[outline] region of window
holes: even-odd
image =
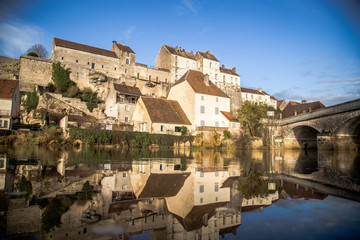
[[[186,66],[188,69],[189,65],[189,62],[187,60],[186,62]]]
[[[226,215],[224,213],[223,218],[223,225],[227,224],[226,223]]]
[[[125,71],[126,74],[128,72],[126,68]]]
[[[178,69],[175,69],[175,73],[179,72],[178,71]]]
[[[218,197],[217,198],[216,196],[215,201],[218,201]]]
[[[123,178],[126,178],[127,177],[127,173],[125,172],[123,172]]]
[[[129,117],[125,117],[125,122],[128,123],[129,121]]]
[[[217,80],[217,74],[215,74],[215,80]]]
[[[215,177],[218,177],[219,176],[219,172],[217,170],[215,173]]]
[[[181,132],[181,127],[177,126],[175,126],[175,132]]]
[[[104,65],[100,66],[103,68],[104,68]]]
[[[78,60],[76,60],[76,63],[78,63]]]
[[[165,83],[167,83],[167,77],[165,80]]]
[[[91,68],[91,69],[95,69],[95,63],[92,63]]]
[[[203,120],[201,120],[200,123],[201,126],[205,126],[205,121]]]
[[[126,64],[129,64],[129,59],[126,59]]]
[[[87,61],[87,65],[90,65],[89,61],[88,63]]]
[[[215,187],[214,191],[217,192],[219,191],[219,183],[217,182],[215,183]]]
[[[164,125],[161,125],[160,127],[160,131],[163,132],[164,132]]]
[[[3,126],[4,128],[8,128],[8,120],[4,120],[3,122]]]
[[[234,121],[232,124],[232,128],[236,129],[234,128],[236,128],[236,123]]]
[[[213,63],[209,62],[209,68],[211,68],[211,64]]]
[[[158,82],[158,77],[156,77],[156,82]]]
[[[151,75],[149,75],[149,81],[151,81]]]
[[[146,127],[147,123],[141,123],[140,126],[140,130],[141,132],[145,132],[146,131]]]
[[[215,114],[218,115],[219,115],[219,108],[217,107],[215,107]]]
[[[199,191],[200,193],[204,192],[204,185],[200,185]]]
[[[201,96],[201,100],[204,100],[204,96]]]
[[[61,60],[64,60],[64,57],[61,57]]]
[[[200,203],[203,203],[203,198],[200,198]]]
[[[114,68],[115,72],[117,69],[115,66]]]
[[[129,105],[125,105],[125,111],[129,111],[130,110],[130,106]]]
[[[129,52],[126,52],[126,57],[129,57],[130,56]]]
[[[205,113],[205,106],[200,106],[200,113]]]
[[[204,172],[200,172],[200,177],[204,177]]]
[[[122,185],[122,190],[127,190],[127,185]]]
[[[137,73],[137,79],[139,79],[139,73]]]
[[[215,127],[219,127],[219,122],[217,120],[215,123]]]
[[[216,102],[220,101],[218,100],[220,99],[216,98]]]

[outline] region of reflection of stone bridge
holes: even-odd
[[[284,119],[279,120],[275,123],[277,127],[275,133],[275,139],[281,140],[283,147],[288,148],[297,148],[308,149],[312,148],[327,149],[359,149],[360,143],[360,99],[332,106],[311,112],[302,114]]]

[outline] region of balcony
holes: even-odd
[[[10,110],[6,110],[0,109],[0,116],[11,116],[11,111]]]

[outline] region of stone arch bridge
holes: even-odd
[[[299,115],[283,119],[274,121],[275,127],[273,133],[273,139],[275,139],[275,144],[279,144],[286,148],[305,149],[328,149],[359,150],[360,142],[360,99],[347,102],[321,109],[308,113],[299,114]]]

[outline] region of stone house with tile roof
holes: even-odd
[[[223,86],[233,86],[239,88],[240,88],[240,77],[236,72],[236,68],[234,67],[231,69],[225,68],[225,66],[224,64],[219,68],[220,72],[220,78],[218,81],[218,86],[222,87]]]
[[[264,91],[260,88],[257,89],[253,89],[241,87],[242,102],[243,101],[249,101],[253,103],[262,103],[274,108],[275,109],[277,109],[277,102],[276,98],[270,95]]]
[[[105,109],[104,113],[109,117],[116,119],[118,123],[130,124],[132,119],[136,104],[139,98],[142,94],[139,88],[125,85],[126,84],[118,84],[114,83],[111,88],[107,97],[105,101]]]
[[[0,79],[0,129],[12,129],[12,124],[16,121],[18,120],[20,112],[20,103],[19,84],[19,80]]]
[[[160,98],[156,98],[141,96],[136,105],[132,119],[133,127],[134,132],[135,131],[165,134],[172,134],[181,135],[181,126],[191,127],[191,123],[183,110],[180,105],[177,101],[166,99]]]
[[[298,115],[301,114],[310,112],[316,110],[321,109],[326,107],[319,101],[313,102],[309,102],[309,103],[305,100],[303,100],[302,103],[295,102],[293,101],[289,101],[289,102],[283,110],[281,114],[281,118],[285,118]]]
[[[190,70],[185,74],[184,74],[170,90],[168,97],[170,99],[178,101],[184,111],[192,124],[192,131],[202,127],[223,128],[229,128],[229,120],[222,112],[228,113],[229,116],[233,114],[230,113],[230,98],[209,80],[209,76],[198,71]]]

